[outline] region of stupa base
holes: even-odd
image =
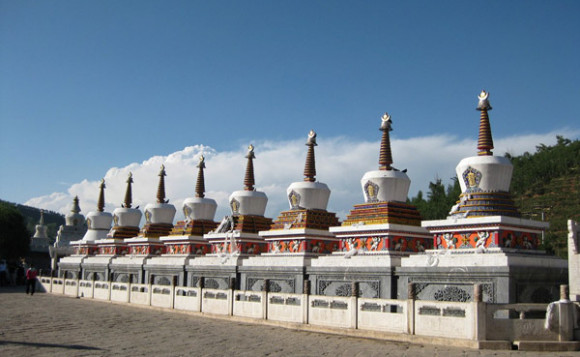
[[[474,284],[482,284],[483,302],[496,303],[548,303],[559,299],[559,285],[567,283],[567,262],[557,257],[548,255],[541,251],[525,251],[514,249],[492,248],[488,249],[431,250],[423,254],[411,256],[402,260],[401,267],[395,270],[399,279],[398,288],[400,298],[407,298],[408,284],[414,282],[416,298],[420,300],[459,301],[473,301]]]

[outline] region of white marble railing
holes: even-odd
[[[573,323],[566,318],[575,307],[572,303],[556,305],[555,312],[563,323],[552,330],[544,330],[544,318],[547,304],[490,304],[479,302],[449,302],[414,300],[375,299],[352,297],[338,297],[270,292],[209,289],[168,285],[157,285],[41,277],[38,279],[39,291],[63,295],[158,307],[200,313],[242,317],[283,322],[307,324],[330,328],[355,329],[439,338],[450,338],[468,341],[568,341],[573,339]]]
[[[559,336],[558,331],[547,330],[544,328],[546,312],[548,304],[499,304],[497,305],[488,305],[486,313],[486,324],[494,327],[486,330],[486,338],[492,340],[500,339],[519,340],[530,340],[553,341],[559,340]],[[554,312],[559,315],[559,310]]]

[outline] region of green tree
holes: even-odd
[[[15,206],[4,202],[0,202],[0,258],[8,260],[14,260],[26,256],[29,250],[30,238],[30,234],[26,227],[25,221],[23,216]]]
[[[436,179],[435,182],[430,182],[429,186],[428,199],[425,209],[421,212],[423,219],[427,220],[442,219],[446,218],[451,206],[448,205],[448,201],[446,192],[445,187],[440,179]]]

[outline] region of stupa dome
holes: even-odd
[[[73,200],[73,204],[70,212],[66,215],[65,220],[65,225],[68,226],[77,227],[82,226],[85,222],[85,217],[81,214],[80,213],[81,210],[79,206],[79,199],[77,195]]]
[[[209,198],[205,198],[205,181],[204,177],[205,161],[204,156],[201,154],[198,166],[198,175],[196,185],[196,197],[184,199],[183,207],[183,211],[185,218],[193,221],[196,220],[213,220],[217,209],[217,204],[215,200]]]
[[[132,188],[131,186],[133,182],[132,173],[130,173],[126,182],[127,186],[124,202],[122,207],[116,208],[113,212],[114,227],[139,227],[140,222],[142,215],[141,211],[135,208],[132,208]]]
[[[315,164],[314,146],[317,146],[316,139],[316,134],[312,129],[309,134],[307,143],[308,151],[304,171],[304,182],[293,182],[287,189],[287,195],[289,203],[291,209],[303,209],[326,210],[331,192],[327,185],[319,182],[315,182],[315,177],[316,173]]]
[[[392,170],[378,170],[366,172],[361,179],[361,184],[366,203],[375,202],[387,202],[391,201],[406,202],[407,197],[411,182],[408,176],[404,172]]]
[[[183,212],[186,219],[193,220],[213,220],[217,209],[217,204],[215,200],[209,198],[197,197],[184,199],[183,208]]]
[[[366,203],[377,202],[388,202],[393,201],[406,202],[411,181],[405,172],[398,170],[391,166],[393,163],[390,141],[390,136],[389,132],[392,131],[392,122],[391,117],[387,112],[382,116],[382,120],[380,129],[383,133],[381,141],[379,160],[379,170],[366,172],[361,179],[361,184]]]
[[[39,222],[35,227],[35,233],[33,237],[34,238],[48,238],[47,235],[47,227],[44,223],[44,211],[40,209],[40,218]]]
[[[82,240],[85,241],[93,241],[107,238],[107,234],[110,230],[113,217],[110,213],[104,211],[104,194],[105,182],[103,178],[100,185],[100,192],[98,201],[97,206],[97,211],[88,212],[86,220],[88,229],[84,236]]]
[[[473,217],[502,215],[519,217],[519,214],[510,196],[509,191],[513,170],[510,160],[504,157],[493,156],[492,149],[494,148],[488,113],[492,108],[489,102],[489,92],[482,91],[479,97],[479,102],[476,109],[481,112],[480,119],[478,143],[478,156],[464,158],[456,167],[456,172],[462,191],[460,199],[450,212],[450,216]]]
[[[456,172],[461,188],[462,192],[467,193],[471,192],[484,191],[490,192],[497,191],[508,192],[510,185],[513,171],[513,167],[509,159],[504,157],[492,156],[477,156],[465,158],[456,166]]]
[[[154,224],[168,224],[172,225],[174,217],[176,212],[176,208],[165,199],[165,190],[164,177],[166,176],[165,169],[164,165],[162,165],[161,170],[159,174],[160,179],[159,182],[157,194],[157,203],[150,203],[145,206],[144,212],[147,223]]]
[[[255,158],[253,145],[249,145],[246,157],[248,159],[246,168],[246,172],[244,180],[244,190],[234,191],[229,198],[229,204],[233,215],[253,215],[262,216],[264,215],[268,199],[265,193],[255,190],[254,185],[255,185],[253,165],[253,159]]]

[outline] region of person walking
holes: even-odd
[[[32,263],[29,268],[26,272],[26,294],[30,293],[31,297],[34,294],[36,285],[36,278],[38,273],[36,269]]]

